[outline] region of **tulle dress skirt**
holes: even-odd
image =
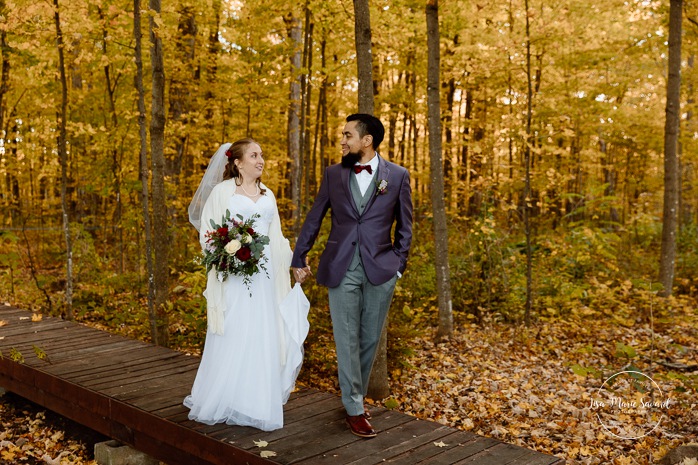
[[[241,277],[229,276],[223,284],[226,306],[224,317],[224,333],[220,335],[208,330],[201,362],[190,395],[184,399],[184,405],[190,409],[189,419],[206,424],[225,423],[235,425],[251,426],[266,431],[270,431],[283,427],[283,407],[293,389],[302,363],[303,353],[302,345],[308,330],[307,314],[309,305],[298,283],[283,302],[277,303],[272,279],[273,273],[269,262],[267,266],[268,274],[263,271],[251,277],[248,290]]]

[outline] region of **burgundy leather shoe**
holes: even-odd
[[[368,420],[369,420],[373,417],[372,416],[367,406],[365,404],[364,407],[364,412],[363,416]]]
[[[376,436],[376,432],[368,421],[363,415],[358,415],[354,416],[346,415],[346,421],[349,426],[351,431],[353,434],[363,438],[372,438]]]

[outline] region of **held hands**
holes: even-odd
[[[312,272],[309,266],[307,266],[303,268],[293,268],[292,266],[292,271],[295,279],[298,283],[302,284],[309,276],[312,276]]]

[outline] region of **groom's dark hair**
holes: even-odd
[[[373,147],[376,151],[383,140],[385,133],[385,129],[381,121],[374,116],[369,114],[358,113],[347,116],[346,122],[357,121],[356,127],[359,134],[362,138],[366,135],[371,135],[373,139]]]

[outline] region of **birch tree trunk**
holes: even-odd
[[[664,154],[664,195],[663,220],[659,280],[663,287],[662,295],[668,296],[672,294],[675,266],[677,228],[678,224],[678,211],[680,190],[679,181],[678,139],[680,118],[681,50],[682,16],[682,0],[670,0],[668,73],[666,107]]]
[[[140,0],[134,0],[134,29],[136,73],[135,82],[138,98],[138,120],[140,147],[139,154],[143,217],[144,221],[146,268],[148,287],[148,311],[151,334],[155,341],[157,334],[157,321],[155,309],[155,291],[151,220],[149,201],[149,177],[147,151],[147,138],[145,96],[143,81],[142,45],[141,7]]]
[[[438,8],[438,0],[427,0],[426,9],[428,59],[427,92],[430,164],[431,176],[431,195],[435,244],[436,283],[439,307],[439,323],[436,338],[440,340],[451,335],[453,330],[453,321],[448,248],[448,235],[444,196],[444,174],[442,150],[441,129],[440,78],[440,44]]]
[[[61,88],[61,104],[59,116],[59,132],[58,149],[61,167],[61,198],[63,231],[66,249],[66,277],[65,300],[65,314],[67,319],[72,320],[73,318],[72,298],[73,288],[73,256],[67,193],[68,176],[67,175],[68,164],[67,153],[67,132],[66,128],[67,120],[68,93],[64,53],[64,43],[59,13],[59,4],[58,0],[54,0],[54,15],[56,31],[56,37],[59,59],[59,65]]]
[[[156,345],[168,346],[168,319],[165,306],[168,296],[168,249],[170,245],[164,174],[165,167],[164,146],[165,116],[164,93],[165,82],[162,40],[156,18],[160,16],[161,10],[161,0],[149,0],[151,15],[149,20],[151,48],[152,90],[150,137],[152,176],[152,203],[154,267],[154,285],[155,299],[154,304],[156,320],[156,333],[152,336]]]

